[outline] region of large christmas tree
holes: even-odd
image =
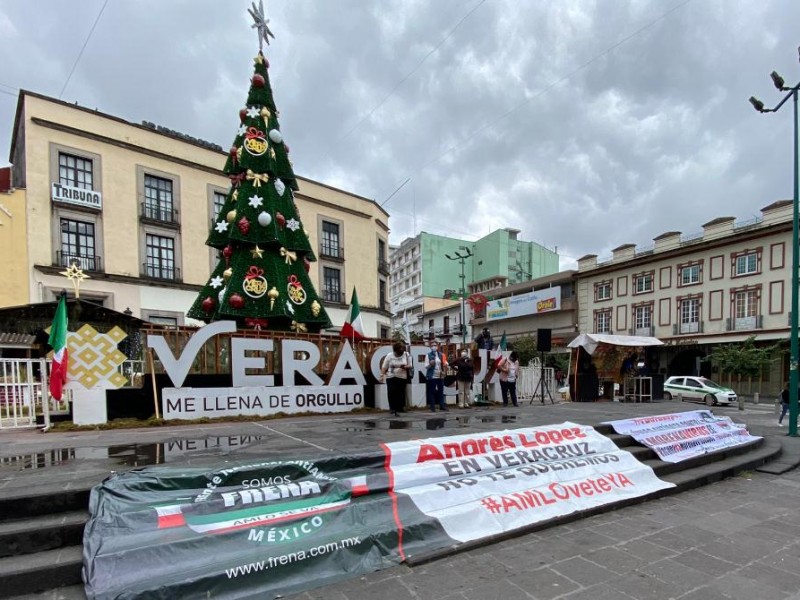
[[[278,121],[279,113],[275,105],[268,75],[269,64],[261,49],[255,59],[255,67],[246,104],[239,112],[240,126],[223,172],[231,178],[231,186],[224,205],[216,217],[206,244],[219,250],[219,262],[188,313],[190,317],[208,322],[218,320],[236,320],[240,325],[267,329],[317,332],[331,324],[308,274],[310,263],[316,260],[295,204],[293,193],[298,187]],[[261,14],[261,21],[252,13],[259,28],[259,42],[271,35]]]

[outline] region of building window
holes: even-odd
[[[754,252],[741,255],[735,257],[735,276],[740,276],[758,273],[758,253]]]
[[[680,286],[690,285],[700,283],[700,264],[695,264],[693,265],[687,265],[680,268]]]
[[[212,216],[215,221],[219,215],[226,201],[227,195],[223,193],[215,191],[213,194],[213,214]]]
[[[323,267],[323,297],[326,302],[344,303],[341,292],[341,273],[339,269],[328,267]]]
[[[653,285],[654,281],[653,272],[649,272],[634,276],[634,294],[639,294],[653,291]]]
[[[144,189],[145,199],[142,206],[142,216],[146,218],[161,222],[170,223],[176,222],[176,217],[174,209],[173,192],[173,183],[171,180],[146,174],[144,176]]]
[[[59,181],[60,185],[75,187],[89,190],[93,189],[93,163],[91,159],[76,156],[64,153],[59,153]]]
[[[680,311],[680,334],[691,333],[697,333],[700,329],[700,298],[688,298],[680,301],[679,309]]]
[[[161,279],[176,279],[175,252],[175,242],[174,238],[150,234],[146,234],[146,253],[145,276]]]
[[[595,301],[611,300],[612,296],[612,281],[604,281],[600,282],[594,284],[595,292]]]
[[[735,319],[742,319],[754,317],[758,314],[758,291],[754,289],[755,290],[749,290],[736,292],[735,299]]]
[[[611,309],[607,309],[605,310],[600,310],[595,312],[595,333],[606,333],[610,334],[612,330],[611,317]]]
[[[340,229],[339,224],[326,221],[322,221],[322,230],[321,255],[332,258],[343,258],[343,250],[340,245]]]
[[[382,280],[379,280],[379,308],[382,310],[389,310],[386,294],[386,282]]]
[[[94,223],[62,218],[60,222],[61,236],[61,248],[58,258],[58,265],[67,267],[75,263],[83,270],[100,271],[99,257],[95,257],[95,227]]]
[[[634,308],[634,327],[638,335],[641,330],[649,330],[652,325],[652,308],[649,304],[645,306],[639,306]]]

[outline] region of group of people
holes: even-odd
[[[405,410],[406,386],[413,373],[412,360],[403,343],[398,341],[393,344],[393,351],[384,359],[381,369],[381,380],[386,382],[389,406],[392,414],[396,416]],[[444,396],[444,381],[448,366],[446,358],[440,350],[437,341],[430,341],[425,374],[427,404],[431,412],[436,412],[437,407],[442,411],[448,411]],[[457,388],[457,406],[461,408],[469,408],[474,376],[474,367],[473,360],[468,351],[463,350],[458,358],[449,365],[455,370],[455,380]],[[503,406],[508,406],[509,398],[514,406],[518,406],[516,385],[519,363],[516,352],[511,352],[509,356],[501,358],[497,365],[503,402]],[[479,348],[492,343],[488,327],[476,339]]]

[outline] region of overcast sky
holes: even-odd
[[[520,238],[558,249],[562,268],[574,268],[576,259],[589,253],[604,257],[622,243],[647,245],[663,231],[699,232],[703,223],[724,215],[749,220],[771,202],[792,197],[792,103],[776,114],[758,115],[746,100],[754,94],[770,106],[781,100],[768,75],[774,68],[793,86],[800,78],[800,0],[266,0],[265,7],[275,39],[265,51],[282,130],[298,174],[375,200],[390,213],[391,244],[422,231],[474,240],[495,229],[510,226],[521,230]],[[245,0],[0,0],[0,164],[7,159],[17,93],[20,88],[78,103],[135,122],[146,120],[229,147],[235,136],[258,45]]]

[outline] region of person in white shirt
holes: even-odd
[[[387,386],[387,393],[390,410],[393,415],[397,416],[399,412],[405,412],[405,405],[406,385],[409,378],[412,366],[410,357],[406,351],[403,343],[398,341],[393,344],[393,352],[385,357],[381,368],[382,380],[386,382]]]
[[[516,387],[517,374],[519,369],[518,354],[513,350],[508,357],[502,361],[498,369],[500,373],[499,375],[503,406],[508,406],[508,397],[510,396],[514,407],[518,406]]]

